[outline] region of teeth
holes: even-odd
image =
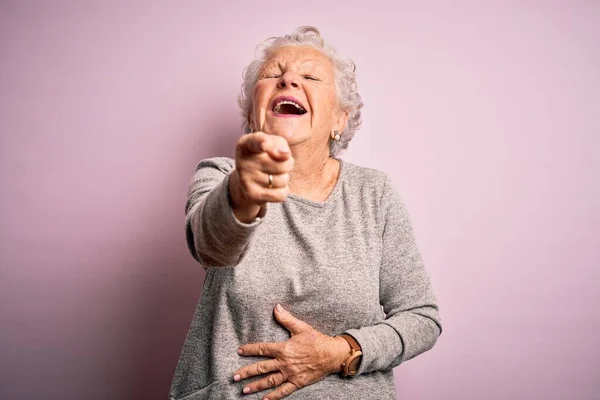
[[[285,104],[293,105],[294,106],[300,111],[305,112],[305,110],[298,104],[292,101],[287,100],[283,100],[283,101],[278,102],[275,106],[273,110],[275,113],[279,113],[280,109],[281,106]]]

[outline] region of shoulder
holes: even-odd
[[[346,175],[344,181],[344,186],[350,189],[349,191],[360,198],[364,203],[376,208],[381,212],[385,212],[391,208],[401,210],[405,214],[403,197],[397,189],[396,183],[392,177],[387,173],[373,168],[364,167],[343,161]]]
[[[190,182],[189,189],[190,193],[195,192],[203,193],[208,191],[224,180],[223,179],[235,168],[235,163],[232,159],[224,157],[215,157],[201,160],[197,165]]]
[[[352,186],[377,194],[382,195],[389,183],[389,178],[388,174],[382,171],[372,168],[360,166],[346,161],[342,161],[345,175],[345,181]]]
[[[389,176],[387,173],[377,169],[360,166],[349,162],[343,161],[344,174],[342,195],[346,202],[350,202],[365,215],[375,217],[385,214],[393,190]]]
[[[227,174],[232,171],[235,167],[235,162],[233,159],[226,157],[214,157],[201,160],[196,167],[196,172],[201,171],[205,172],[208,171],[213,170],[216,172],[220,172],[224,174]]]
[[[354,178],[363,181],[371,181],[377,183],[382,184],[388,179],[388,175],[384,172],[373,168],[365,167],[354,164],[344,160],[342,160],[345,171]]]

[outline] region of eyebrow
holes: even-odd
[[[322,72],[323,67],[322,63],[319,63],[313,60],[303,60],[299,65],[299,67],[305,67],[307,64],[314,69],[316,68],[317,70]],[[276,64],[278,68],[282,71],[285,69],[283,64],[279,60],[275,59],[271,59],[267,61],[266,61],[262,68],[260,69],[269,68],[275,64]]]
[[[298,65],[303,66],[307,64],[310,64],[319,66],[320,64],[316,62],[313,60],[304,60]],[[272,62],[276,62],[279,68],[282,69],[284,68],[280,61],[272,59],[270,60],[268,60],[267,63],[270,61]]]

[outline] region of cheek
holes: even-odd
[[[270,88],[266,85],[260,82],[256,84],[253,94],[253,101],[255,104],[259,104],[266,101],[269,97],[270,92]]]
[[[328,88],[328,90],[323,90],[320,94],[316,96],[315,100],[317,101],[320,112],[321,119],[324,121],[329,121],[332,117],[335,109],[337,105],[337,99],[334,92]]]
[[[257,85],[254,90],[252,98],[253,104],[255,106],[257,106],[260,101],[263,91],[263,90]]]
[[[328,87],[327,94],[327,99],[328,105],[332,111],[337,105],[337,97],[336,92],[332,87]]]
[[[264,87],[261,88],[257,85],[254,91],[252,99],[252,112],[253,118],[257,123],[260,122],[261,116],[261,109],[265,108],[267,107],[266,102],[267,97],[266,92]]]
[[[322,105],[329,107],[330,107],[335,104],[336,100],[336,96],[335,91],[332,86],[327,85],[325,85],[320,88],[318,96],[321,101]]]

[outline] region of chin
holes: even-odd
[[[263,131],[268,134],[275,135],[283,137],[288,140],[289,144],[296,144],[303,141],[307,139],[309,135],[303,134],[301,132],[298,128],[285,129],[283,128],[277,128],[269,129],[267,128]]]

